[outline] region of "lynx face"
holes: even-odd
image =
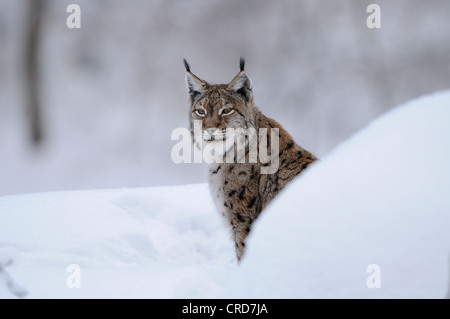
[[[243,63],[241,60],[241,70],[237,76],[228,84],[222,84],[214,85],[200,79],[192,73],[190,71],[189,65],[185,61],[186,71],[186,83],[189,93],[191,105],[189,117],[191,134],[195,145],[200,149],[204,149],[205,145],[214,150],[215,156],[224,156],[233,146],[245,147],[249,142],[252,136],[250,132],[254,130],[255,124],[255,115],[256,109],[253,103],[253,99],[251,87],[251,79],[243,69]]]

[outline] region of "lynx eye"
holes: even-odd
[[[221,115],[229,115],[233,113],[234,113],[234,109],[230,108],[226,108],[221,110]]]
[[[195,112],[195,114],[201,117],[204,117],[206,115],[206,111],[203,109],[197,109],[193,112]]]

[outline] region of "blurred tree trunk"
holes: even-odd
[[[26,45],[25,49],[26,59],[26,70],[27,110],[30,139],[33,145],[38,146],[40,145],[43,139],[42,116],[41,112],[42,112],[39,93],[39,80],[38,59],[39,43],[40,45],[41,26],[42,14],[44,10],[44,4],[45,0],[29,0],[28,27],[26,31]]]

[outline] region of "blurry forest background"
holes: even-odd
[[[280,122],[300,145],[321,157],[382,113],[410,99],[450,87],[450,1],[446,0],[340,0],[244,0],[0,0],[0,195],[60,190],[121,187],[139,187],[206,182],[205,164],[174,164],[169,154],[176,142],[170,139],[173,128],[187,127],[188,105],[182,58],[186,56],[194,73],[209,82],[227,83],[237,74],[239,57],[243,56],[247,59],[246,69],[253,80],[255,102],[264,114]],[[81,29],[70,29],[66,27],[67,5],[75,3],[81,7]],[[381,6],[381,29],[368,29],[366,8],[371,2]],[[389,160],[389,154],[372,154]]]

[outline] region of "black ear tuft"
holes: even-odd
[[[187,59],[183,59],[185,68],[187,72],[191,72],[190,69],[190,67],[187,61],[185,60]]]
[[[240,71],[244,71],[245,65],[245,59],[244,57],[240,57]]]

